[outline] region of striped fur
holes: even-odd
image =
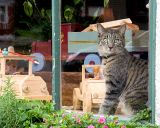
[[[97,24],[97,27],[99,35],[99,41],[98,48],[99,54],[102,58],[103,75],[104,75],[106,86],[106,94],[103,102],[98,112],[102,114],[106,113],[110,114],[114,114],[118,106],[121,105],[123,113],[129,115],[131,115],[137,112],[141,109],[143,109],[145,105],[148,100],[148,65],[147,61],[135,58],[136,57],[131,56],[128,52],[124,47],[124,41],[125,43],[124,35],[126,28],[125,24],[118,29],[113,29],[109,28],[105,30],[101,24]]]

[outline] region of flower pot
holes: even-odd
[[[104,22],[111,21],[115,19],[114,17],[113,10],[112,8],[104,8]]]

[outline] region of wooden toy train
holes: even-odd
[[[51,100],[51,97],[47,89],[46,82],[39,76],[35,76],[32,72],[32,65],[38,65],[39,62],[37,60],[35,56],[31,55],[22,55],[14,52],[13,48],[11,47],[10,47],[11,49],[8,48],[8,50],[4,49],[1,53],[0,51],[0,95],[2,95],[4,91],[4,87],[6,86],[5,82],[9,77],[13,83],[12,87],[15,92],[17,98],[24,99],[24,98],[31,99],[47,100]],[[13,63],[16,61],[19,61],[22,60],[28,61],[28,72],[23,74],[22,74],[19,72],[12,72],[14,70],[10,71],[10,72],[6,71],[8,66],[11,66],[7,64],[10,63],[8,62]],[[11,68],[13,69],[13,67]]]

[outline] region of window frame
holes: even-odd
[[[156,51],[155,53],[156,45],[156,17],[157,1],[155,0],[149,0],[149,96],[150,106],[152,113],[151,112],[152,117],[151,122],[154,123],[155,123],[155,59]]]
[[[60,54],[60,32],[60,22],[61,24],[60,9],[61,1],[53,0],[52,1],[52,90],[53,102],[55,102],[55,109],[59,110],[61,107],[61,79],[60,75],[61,71]],[[150,59],[149,68],[149,93],[150,105],[152,112],[152,118],[151,122],[154,123],[155,123],[155,55],[156,37],[156,1],[154,0],[150,0],[149,3],[150,3],[149,16],[149,28],[150,32],[149,37],[149,61]]]

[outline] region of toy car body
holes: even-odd
[[[51,96],[50,96],[48,91],[47,89],[46,82],[39,76],[35,76],[32,72],[32,65],[34,63],[28,60],[28,74],[23,75],[21,74],[16,74],[18,75],[11,74],[7,75],[6,72],[6,62],[9,60],[17,60],[15,61],[22,60],[26,60],[26,57],[30,58],[34,58],[34,56],[26,55],[24,55],[24,57],[16,55],[6,55],[0,54],[0,95],[4,94],[3,93],[4,88],[6,84],[5,83],[5,82],[9,76],[10,78],[13,83],[12,87],[15,92],[17,98],[23,99],[25,98],[32,99],[47,100],[51,100]]]

